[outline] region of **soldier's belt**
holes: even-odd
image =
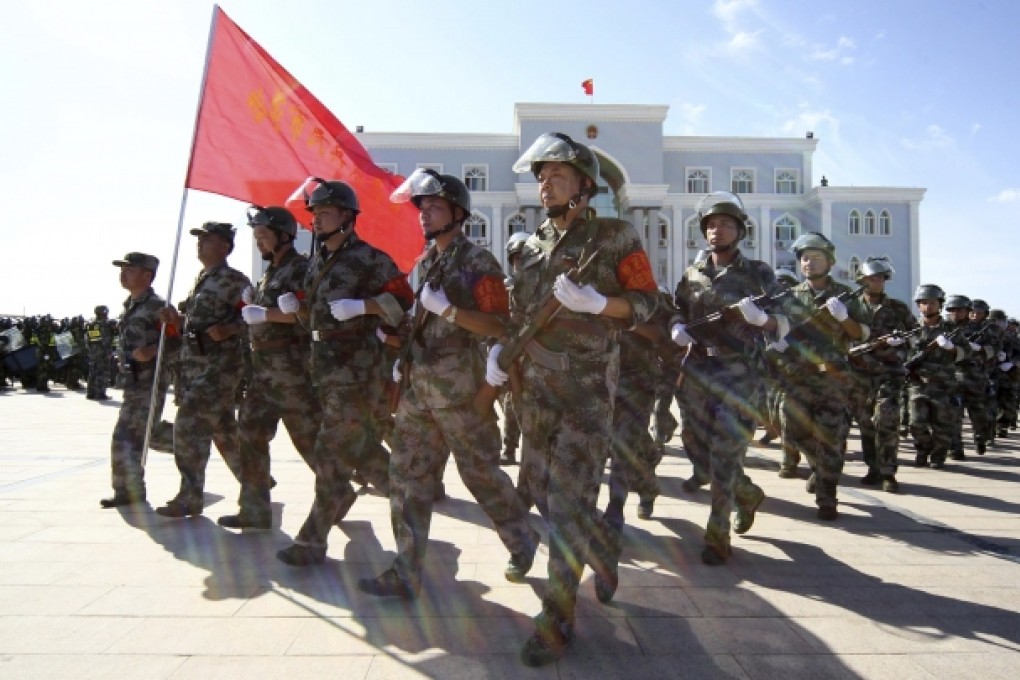
[[[363,332],[359,330],[337,329],[331,330],[312,330],[311,335],[313,341],[330,341],[354,338],[363,336]]]
[[[308,341],[308,335],[294,335],[290,337],[274,340],[261,341],[251,340],[251,351],[260,352],[282,349],[294,345],[305,345]]]
[[[553,370],[569,370],[570,364],[569,356],[565,353],[551,351],[542,346],[538,341],[533,340],[525,346],[525,351],[530,359],[536,363],[546,368]]]

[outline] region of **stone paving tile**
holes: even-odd
[[[172,680],[192,680],[196,678],[209,678],[217,680],[250,680],[255,677],[261,680],[304,678],[347,680],[356,680],[367,677],[368,670],[373,663],[373,657],[368,655],[362,656],[347,655],[342,659],[326,656],[284,656],[276,657],[254,656],[191,656],[184,659],[169,677]]]
[[[853,680],[859,678],[868,678],[872,680],[934,680],[937,676],[931,674],[910,657],[890,655],[847,655],[817,654],[813,655],[764,655],[748,656],[738,655],[737,659],[752,680],[817,680],[821,678],[828,680]]]
[[[56,678],[79,678],[121,680],[128,678],[132,680],[162,680],[172,677],[176,671],[187,664],[188,658],[174,655],[114,655],[92,654],[23,654],[15,656],[0,656],[0,676],[22,680],[52,680]]]
[[[208,618],[189,617],[185,618],[154,618],[138,619],[138,624],[109,648],[108,652],[115,654],[146,654],[280,656],[285,653],[304,623],[303,619],[272,619]],[[102,621],[105,617],[88,617],[85,621]]]
[[[0,654],[92,654],[109,653],[113,645],[140,625],[141,620],[136,618],[112,617],[26,616],[2,615],[0,619]]]
[[[940,680],[973,680],[977,678],[981,680],[1013,680],[1017,677],[1018,659],[1016,652],[987,650],[981,653],[959,653],[932,655],[911,655],[910,658]]]

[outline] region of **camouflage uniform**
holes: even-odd
[[[309,547],[324,554],[330,528],[342,518],[356,498],[350,481],[356,469],[376,485],[385,484],[388,464],[375,429],[375,414],[389,367],[383,365],[384,350],[375,332],[381,324],[396,326],[413,301],[413,292],[392,259],[351,232],[336,251],[327,253],[325,247],[319,250],[309,264],[303,287],[307,295],[308,315],[307,322],[312,334],[311,374],[321,408],[321,418],[313,450],[312,468],[315,474],[315,496],[311,510],[295,539],[295,545]],[[382,306],[385,316],[361,315],[340,323],[332,314],[329,303],[340,299],[373,299]]]
[[[124,308],[119,321],[119,346],[123,357],[121,374],[116,382],[123,387],[122,403],[112,437],[111,450],[112,485],[116,496],[126,496],[134,500],[143,500],[146,495],[142,462],[146,423],[148,419],[156,359],[141,363],[129,357],[138,348],[158,345],[160,337],[159,311],[165,306],[165,301],[150,288],[137,298],[129,297],[124,303]],[[161,413],[167,385],[164,379],[157,392],[153,410],[157,417]]]
[[[743,464],[747,449],[763,407],[762,371],[763,331],[742,321],[724,319],[690,331],[695,339],[685,363],[684,382],[678,394],[683,418],[682,440],[697,479],[711,479],[712,503],[705,535],[705,544],[722,557],[730,553],[730,515],[734,505],[753,511],[763,494],[744,472]],[[728,266],[718,270],[710,258],[689,266],[677,287],[677,321],[685,324],[735,304],[745,297],[779,293],[773,269],[764,263],[746,258],[739,251]]]
[[[937,467],[943,465],[949,450],[953,433],[955,408],[952,403],[953,395],[956,389],[956,363],[967,354],[962,340],[954,340],[955,348],[949,351],[934,348],[918,366],[908,374],[907,379],[910,409],[910,429],[916,454],[915,464],[921,466],[930,463]],[[909,339],[912,358],[929,345],[940,335],[947,335],[957,328],[952,322],[940,320],[933,327],[925,324],[920,334]]]
[[[200,273],[187,297],[179,306],[186,319],[183,331],[183,344],[179,365],[183,390],[174,426],[174,450],[176,463],[181,475],[180,490],[173,502],[199,512],[203,502],[206,466],[210,455],[210,444],[214,442],[234,476],[240,481],[241,466],[237,440],[237,424],[234,414],[234,396],[242,371],[241,346],[243,338],[241,332],[217,343],[208,334],[208,327],[220,324],[243,324],[239,311],[242,305],[241,294],[251,284],[247,277],[224,262]]]
[[[315,440],[319,425],[319,405],[308,373],[310,352],[309,335],[300,325],[270,322],[249,326],[252,371],[251,379],[239,409],[238,423],[241,467],[241,491],[239,501],[241,515],[252,520],[268,520],[271,514],[270,501],[270,444],[281,418],[295,448],[311,467]],[[291,248],[283,256],[279,264],[271,264],[259,282],[251,304],[276,308],[278,298],[285,293],[302,291],[309,260]]]
[[[1003,335],[1002,351],[1005,355],[1005,361],[997,362],[996,370],[1000,372],[997,399],[997,418],[998,436],[1003,437],[1008,436],[1008,431],[1015,421],[1017,399],[1020,394],[1018,387],[1018,379],[1020,377],[1020,339],[1013,332],[1007,331]],[[1002,371],[1000,367],[1007,362],[1014,365],[1007,371]]]
[[[94,399],[105,395],[110,382],[110,358],[113,348],[113,334],[108,320],[104,318],[96,318],[87,325],[88,368],[87,397]]]
[[[853,362],[853,372],[861,377],[866,386],[865,395],[856,412],[860,430],[864,461],[868,467],[882,477],[895,476],[897,469],[897,452],[899,445],[899,421],[904,377],[902,367],[906,348],[885,346],[861,356]],[[866,294],[860,299],[872,340],[899,331],[909,331],[917,327],[918,321],[905,303],[883,294],[877,303],[872,303]]]
[[[967,356],[956,365],[956,373],[958,402],[953,419],[953,458],[963,458],[962,428],[964,412],[969,415],[975,447],[979,453],[984,453],[985,446],[994,434],[994,424],[989,406],[990,398],[990,385],[987,361],[989,356],[994,357],[997,352],[992,339],[981,337],[985,328],[980,324],[964,320],[965,329],[962,337],[955,343],[966,345],[973,343],[980,349],[967,352]]]
[[[847,393],[850,387],[847,359],[849,339],[842,327],[828,312],[823,310],[804,326],[797,327],[821,309],[828,298],[851,292],[850,288],[833,280],[829,276],[825,289],[815,292],[806,280],[792,288],[793,297],[784,305],[784,310],[794,331],[788,338],[790,346],[783,354],[783,368],[786,378],[781,417],[783,439],[805,455],[814,471],[816,502],[820,509],[835,509],[837,505],[836,492],[843,466],[845,441],[848,433],[848,406]],[[850,319],[863,324],[866,315],[857,296],[844,301]]]
[[[498,536],[511,554],[534,553],[539,535],[528,527],[525,510],[508,475],[499,467],[500,437],[494,410],[480,417],[472,403],[485,374],[485,358],[479,349],[479,337],[456,324],[427,312],[416,335],[407,339],[411,344],[410,377],[396,414],[390,469],[391,485],[390,502],[392,522],[398,553],[393,567],[402,580],[417,592],[421,583],[422,562],[426,553],[438,467],[452,453],[465,485],[494,524]],[[459,233],[442,253],[433,249],[421,264],[422,280],[436,280],[454,307],[505,316],[509,307],[501,269],[490,252],[474,245]],[[435,266],[438,277],[425,276]]]
[[[612,435],[612,415],[620,367],[616,328],[620,325],[605,317],[579,313],[563,308],[552,323],[539,334],[522,360],[522,475],[530,493],[549,524],[550,553],[547,585],[543,598],[543,616],[573,624],[577,589],[596,523],[606,532],[594,509]],[[574,221],[566,231],[559,233],[550,221],[544,222],[526,242],[513,288],[510,330],[512,334],[536,314],[539,303],[550,294],[556,277],[601,248],[589,284],[604,296],[624,296],[633,308],[633,323],[647,322],[657,306],[658,294],[648,260],[637,233],[627,221],[598,218],[589,210],[587,215]]]

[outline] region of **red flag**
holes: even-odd
[[[582,82],[582,87],[586,96],[593,96],[594,90],[594,83],[593,79],[588,79]]]
[[[425,245],[415,207],[410,203],[390,203],[389,196],[404,180],[377,167],[366,150],[332,113],[217,7],[204,85],[186,186],[261,205],[281,205],[308,176],[341,180],[351,185],[357,194],[361,211],[356,228],[362,238],[388,253],[403,271],[409,271]],[[291,211],[306,228],[310,228],[311,216],[302,207]]]

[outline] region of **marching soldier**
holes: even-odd
[[[956,365],[957,390],[953,424],[953,438],[949,456],[954,460],[965,459],[962,436],[963,418],[965,409],[970,418],[975,448],[979,456],[985,453],[990,430],[994,426],[990,421],[988,407],[988,374],[984,364],[985,356],[983,347],[973,337],[980,328],[970,321],[971,299],[962,295],[950,295],[946,300],[945,307],[949,320],[961,334],[956,344],[962,347],[967,354]]]
[[[516,494],[512,481],[499,466],[499,430],[493,409],[481,415],[472,403],[484,377],[484,357],[478,349],[480,339],[500,336],[509,308],[503,273],[491,253],[471,243],[462,231],[464,220],[471,214],[469,190],[458,178],[419,169],[392,195],[395,202],[412,201],[419,210],[425,238],[434,242],[421,263],[422,283],[407,348],[393,368],[393,382],[402,383],[406,371],[408,387],[402,394],[396,411],[390,469],[391,519],[398,553],[392,567],[374,579],[361,579],[359,589],[370,594],[414,599],[421,588],[423,561],[427,548],[436,480],[451,451],[464,483],[489,518],[512,557],[505,578],[522,583],[532,564],[540,536],[528,526],[527,511]]]
[[[704,537],[703,563],[720,566],[730,558],[730,515],[735,505],[738,514],[732,530],[739,534],[747,533],[766,494],[744,473],[743,462],[761,410],[762,355],[766,333],[773,334],[780,328],[780,320],[770,315],[751,298],[773,296],[779,292],[772,269],[763,262],[746,258],[738,248],[746,233],[747,216],[739,197],[729,192],[716,192],[705,197],[698,209],[701,230],[710,248],[709,258],[687,268],[678,286],[676,302],[678,313],[670,332],[675,343],[689,349],[679,400],[683,418],[682,440],[695,472],[683,487],[690,492],[711,480],[711,510]],[[691,322],[721,312],[719,320],[695,331]]]
[[[513,410],[513,393],[509,390],[505,390],[501,399],[504,425],[503,438],[503,451],[500,461],[500,465],[517,465],[517,451],[521,437],[519,417]],[[525,232],[517,232],[510,236],[506,245],[507,260],[510,268],[509,274],[504,281],[508,291],[512,291],[514,282],[514,276],[519,266],[524,245],[531,234]]]
[[[155,293],[151,285],[158,268],[159,260],[154,256],[133,251],[112,264],[120,268],[120,283],[129,293],[118,323],[119,347],[122,358],[121,373],[117,383],[123,385],[123,397],[111,443],[111,464],[113,496],[100,501],[102,507],[109,508],[144,502],[146,495],[142,458],[153,383],[155,379],[155,362],[160,340],[160,310],[164,308],[166,302]],[[157,402],[153,409],[156,414],[161,413],[165,388],[157,391]]]
[[[994,321],[989,318],[990,307],[983,299],[973,299],[969,316],[972,328],[969,332],[969,340],[975,346],[971,347],[976,354],[975,361],[985,369],[986,378],[984,399],[986,414],[985,420],[986,426],[984,438],[987,446],[994,445],[996,434],[997,400],[996,393],[1000,375],[998,355],[1002,352],[1003,341],[1002,331]]]
[[[868,346],[869,350],[856,355],[854,370],[864,378],[865,392],[861,407],[856,414],[860,429],[864,461],[868,467],[868,472],[860,482],[865,485],[881,485],[884,491],[895,492],[900,488],[896,479],[900,404],[903,382],[902,365],[904,357],[902,347],[905,343],[904,333],[917,328],[918,324],[910,309],[905,303],[890,297],[884,292],[887,281],[893,276],[894,270],[887,258],[869,258],[862,264],[857,281],[866,286],[862,301],[864,320],[876,341]]]
[[[837,489],[844,462],[844,449],[848,428],[847,393],[849,386],[847,355],[850,341],[867,341],[870,331],[863,321],[865,314],[854,290],[833,280],[829,273],[835,262],[835,246],[823,234],[808,232],[797,238],[791,246],[806,280],[791,289],[792,296],[783,307],[792,329],[782,340],[786,378],[782,409],[782,438],[804,454],[814,471],[808,482],[808,489],[815,494],[819,518],[826,521],[838,519]]]
[[[521,462],[530,492],[550,527],[548,579],[534,633],[520,652],[525,665],[538,666],[558,660],[574,636],[576,594],[582,570],[589,557],[589,543],[598,520],[595,505],[611,437],[612,412],[619,372],[618,329],[647,321],[655,310],[658,295],[650,264],[637,232],[627,222],[597,217],[588,202],[597,194],[599,163],[592,150],[560,132],[541,135],[513,166],[516,173],[532,171],[539,183],[539,198],[549,217],[526,242],[513,290],[508,339],[516,336],[553,295],[562,306],[558,314],[538,332],[520,363],[523,386],[521,418],[524,443]],[[507,382],[508,374],[500,364],[503,341],[490,349],[485,380],[496,388]],[[605,562],[595,575],[614,590],[618,574]],[[585,284],[579,285],[567,277],[566,271],[585,264]]]
[[[281,312],[277,300],[286,293],[302,294],[309,259],[293,248],[298,226],[287,208],[276,206],[265,207],[251,206],[247,223],[252,227],[255,244],[269,266],[255,289],[246,290],[244,296],[246,304],[240,312],[248,326],[251,351],[251,380],[240,404],[238,425],[241,471],[240,513],[219,517],[218,522],[223,527],[267,529],[271,526],[270,490],[271,486],[269,445],[281,419],[297,451],[311,468],[320,410],[308,372],[310,349],[309,335],[296,321],[296,315]]]
[[[213,440],[235,478],[242,478],[237,440],[237,425],[234,414],[234,396],[242,372],[241,337],[243,326],[240,314],[242,292],[252,284],[247,276],[229,266],[226,261],[234,246],[235,227],[227,223],[207,222],[189,233],[197,237],[197,253],[203,269],[185,300],[180,303],[180,311],[167,305],[160,314],[161,322],[182,330],[184,343],[179,364],[182,392],[173,431],[175,461],[181,474],[179,493],[164,506],[156,509],[157,513],[168,518],[181,518],[202,514],[206,469]]]
[[[384,348],[376,332],[381,324],[395,328],[413,301],[413,291],[391,257],[359,238],[354,227],[359,210],[356,193],[344,182],[309,178],[297,191],[313,216],[313,227],[320,249],[310,262],[303,285],[304,301],[290,291],[276,299],[281,313],[298,313],[300,321],[311,330],[311,372],[322,412],[313,450],[315,495],[311,511],[291,546],[277,553],[277,558],[292,566],[307,566],[324,562],[330,528],[344,517],[357,498],[350,481],[356,469],[378,488],[387,488],[388,462],[376,431],[374,417],[387,368],[383,364]]]
[[[108,318],[108,308],[104,305],[95,307],[95,317],[87,326],[86,331],[88,355],[88,374],[86,398],[92,400],[105,400],[109,398],[106,392],[109,381],[110,358],[113,344],[113,334]]]

